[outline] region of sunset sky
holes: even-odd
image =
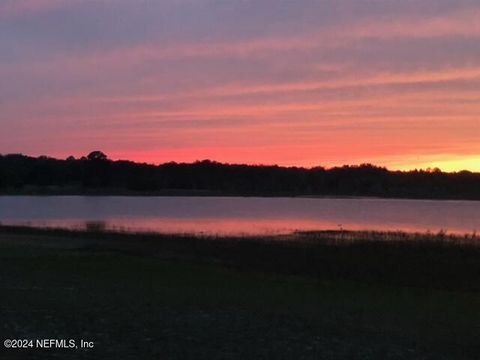
[[[169,161],[193,161],[206,158],[224,162],[310,166],[372,163],[394,169],[438,167],[448,171],[465,169],[480,171],[480,0],[198,0],[0,0],[0,153],[20,153],[60,157],[84,155],[92,150],[102,150],[111,157],[158,163]]]

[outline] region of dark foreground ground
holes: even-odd
[[[0,349],[0,359],[289,359],[480,359],[480,252],[475,239],[446,239],[430,235],[406,239],[403,234],[333,233],[302,234],[287,238],[263,239],[209,239],[182,237],[45,231],[2,227],[0,233],[0,340],[11,339],[74,339],[94,342],[94,349]]]

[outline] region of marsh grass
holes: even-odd
[[[0,233],[14,235],[29,235],[33,242],[43,237],[54,238],[62,238],[63,246],[75,246],[82,251],[107,251],[140,256],[151,256],[180,261],[188,261],[219,264],[247,271],[257,271],[287,275],[302,276],[324,280],[340,279],[371,283],[378,283],[427,288],[472,291],[480,290],[480,241],[476,234],[461,236],[448,234],[444,232],[434,233],[379,232],[367,231],[334,231],[300,232],[288,235],[270,236],[223,236],[180,234],[134,233],[100,230],[95,226],[86,230],[43,229],[24,227],[0,226]]]
[[[87,231],[0,226],[0,316],[4,325],[0,328],[0,336],[4,338],[75,338],[95,341],[95,351],[75,352],[56,349],[44,353],[13,351],[2,354],[2,359],[248,359],[440,359],[479,359],[478,331],[480,298],[479,294],[480,247],[475,237],[453,237],[448,235],[358,232],[314,232],[264,237],[228,237],[110,232],[94,226]]]

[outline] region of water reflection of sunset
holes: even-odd
[[[110,230],[131,232],[190,233],[210,235],[265,235],[288,234],[296,231],[327,230],[376,230],[380,231],[433,232],[445,231],[458,234],[473,233],[480,228],[480,219],[476,216],[480,211],[480,201],[431,201],[409,200],[367,199],[250,198],[233,198],[209,197],[189,198],[169,197],[165,198],[105,197],[89,199],[84,197],[50,198],[13,197],[8,199],[0,199],[0,216],[3,224],[66,228],[96,231]],[[30,208],[27,213],[21,205],[25,202],[30,202]]]

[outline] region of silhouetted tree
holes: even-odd
[[[66,160],[59,160],[43,156],[35,158],[17,154],[0,156],[0,193],[37,192],[50,192],[55,188],[61,193],[79,193],[93,189],[97,192],[113,192],[133,191],[146,192],[159,191],[173,193],[177,191],[203,192],[214,194],[276,196],[317,195],[368,196],[412,198],[480,199],[480,174],[464,171],[457,173],[445,173],[438,170],[432,171],[415,170],[409,172],[393,171],[367,164],[356,166],[346,166],[329,169],[318,167],[308,169],[295,167],[232,165],[206,160],[189,164],[172,162],[156,166],[125,161],[110,161],[102,151],[95,151],[80,159],[70,157]]]
[[[87,159],[93,161],[104,161],[108,160],[108,159],[107,155],[100,151],[94,151],[89,154],[88,153]]]

